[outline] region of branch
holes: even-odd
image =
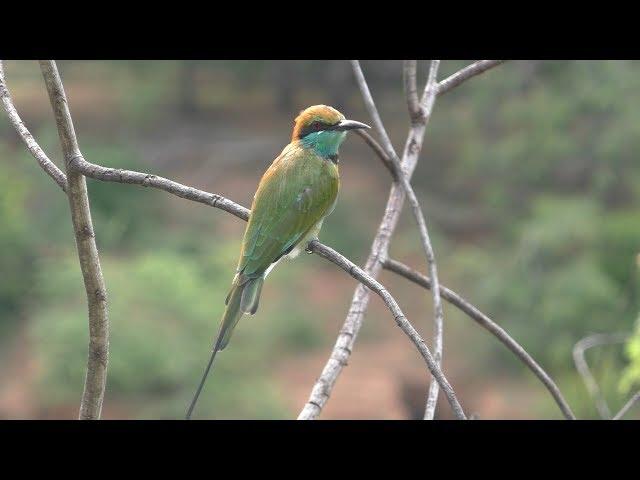
[[[223,210],[247,222],[250,210],[222,196],[193,188],[165,178],[151,174],[121,169],[110,168],[91,163],[85,160],[80,154],[70,160],[70,167],[88,177],[102,181],[136,185],[158,189],[188,200],[200,203]]]
[[[434,279],[433,297],[434,311],[434,351],[437,364],[440,365],[443,351],[443,311],[440,297],[439,286],[435,256],[428,232],[423,212],[416,195],[407,177],[402,170],[399,160],[392,147],[387,147],[387,159],[393,163],[396,175],[407,197],[417,224],[426,258],[430,276]],[[431,115],[437,90],[437,84],[436,80],[439,64],[439,60],[433,60],[430,67],[429,76],[419,111],[420,115],[419,122],[413,119],[412,124],[426,125]],[[353,61],[352,63],[358,84],[370,115],[373,119],[380,136],[388,140],[388,136],[383,125],[358,61]],[[438,395],[438,382],[432,381],[429,390],[425,411],[425,419],[433,419]],[[411,89],[415,90],[415,62],[405,75],[405,79],[410,85],[407,95],[409,104],[413,104],[413,96],[417,102],[417,91],[411,92]],[[379,155],[382,148],[374,148]],[[405,73],[408,67],[405,63]]]
[[[47,156],[35,140],[24,124],[15,108],[9,91],[6,85],[2,60],[0,60],[0,96],[2,100],[4,108],[7,113],[10,122],[33,157],[37,160],[41,167],[60,187],[63,191],[67,192],[67,180],[66,176]]]
[[[354,133],[362,138],[369,147],[375,152],[378,157],[382,162],[384,166],[389,172],[392,176],[393,180],[397,182],[399,177],[399,171],[398,167],[389,157],[379,143],[364,130],[362,129],[357,129],[352,131]]]
[[[372,97],[365,80],[359,61],[352,59],[351,64],[367,110],[372,119],[375,126],[381,138],[384,149],[388,156],[391,158],[397,157],[395,150],[383,124]]]
[[[615,334],[595,334],[584,338],[575,344],[573,350],[573,356],[575,365],[585,384],[590,395],[593,399],[601,418],[606,419],[611,419],[611,413],[607,403],[586,361],[585,355],[585,351],[593,347],[597,346],[622,343],[630,336],[626,333],[617,333]]]
[[[419,122],[423,117],[423,112],[418,97],[416,79],[416,72],[417,60],[404,60],[403,73],[406,101],[407,99],[407,105],[412,122]]]
[[[363,322],[370,298],[369,290],[362,285],[358,285],[355,290],[349,311],[330,355],[314,388],[322,385],[326,394],[318,404],[308,402],[298,418],[303,419],[314,419],[319,416],[341,372],[344,365],[342,358],[345,352],[347,359],[352,349]],[[364,269],[372,278],[376,278],[382,268],[382,262],[387,256],[391,238],[397,226],[403,205],[405,195],[402,187],[398,182],[394,182],[391,187],[384,213],[371,247]],[[415,169],[422,146],[425,126],[419,123],[410,127],[403,151],[401,165],[408,180]],[[358,65],[354,65],[354,69],[360,70]],[[461,84],[460,82],[450,88]]]
[[[443,95],[467,80],[505,62],[505,60],[480,60],[462,69],[443,80],[438,83],[437,95]]]
[[[69,168],[70,161],[74,158],[82,156],[79,149],[63,85],[54,61],[39,61],[54,114],[67,170],[67,190],[77,249],[87,297],[89,316],[89,338],[87,369],[79,416],[80,419],[100,419],[105,388],[109,350],[109,326],[107,304],[107,294],[99,259],[92,222],[85,178],[79,173]]]
[[[564,415],[568,419],[576,419],[556,384],[551,378],[529,354],[509,334],[473,305],[458,294],[441,284],[440,289],[442,298],[459,309],[482,327],[491,333],[499,340],[523,362],[541,381],[548,390]],[[384,268],[401,276],[427,289],[432,289],[431,279],[413,270],[401,262],[391,259],[387,259],[384,264]]]
[[[620,420],[629,410],[633,405],[639,401],[640,401],[640,391],[630,398],[630,399],[613,418],[613,420]]]
[[[424,110],[425,124],[430,117],[437,94],[437,76],[440,60],[432,60],[431,63],[427,82],[421,99],[421,103]]]
[[[396,322],[418,349],[425,360],[431,373],[442,388],[457,418],[464,420],[466,417],[450,385],[442,373],[437,363],[419,334],[408,321],[394,299],[382,285],[350,261],[332,249],[313,240],[309,245],[309,249],[323,257],[330,260],[348,273],[354,278],[372,290],[381,297],[393,315]],[[310,401],[307,405],[314,403],[314,396],[323,397],[325,393],[322,388],[316,385]],[[305,415],[304,409],[300,417]],[[346,349],[345,353],[351,351]]]

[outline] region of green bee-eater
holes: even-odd
[[[296,117],[291,141],[263,175],[253,199],[250,216],[244,234],[237,271],[225,301],[226,307],[208,365],[187,414],[189,419],[217,352],[226,348],[234,328],[243,314],[256,314],[263,283],[269,273],[282,258],[294,258],[305,248],[309,241],[317,238],[324,219],[334,209],[339,188],[338,152],[348,130],[370,128],[367,124],[345,119],[343,114],[331,107],[323,105],[315,105],[304,110]]]

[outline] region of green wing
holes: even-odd
[[[290,252],[329,211],[335,202],[339,186],[337,167],[330,162],[294,144],[290,144],[274,162],[264,175],[254,198],[251,215],[245,232],[238,269],[244,277],[254,278],[262,275],[267,268],[282,256]]]

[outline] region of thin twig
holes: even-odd
[[[433,284],[432,288],[434,307],[434,351],[437,364],[441,365],[443,353],[443,329],[444,315],[440,295],[440,289],[435,256],[428,233],[423,211],[412,188],[408,179],[403,176],[402,181],[419,228],[421,238],[427,261],[429,272]],[[422,101],[426,123],[431,115],[437,94],[437,73],[439,65],[439,60],[432,60],[428,78]],[[439,388],[436,382],[432,380],[429,387],[424,416],[424,420],[432,420],[435,416]]]
[[[423,116],[422,107],[418,98],[416,78],[417,60],[405,60],[403,67],[403,74],[405,93],[408,109],[412,122],[422,121]]]
[[[606,419],[611,419],[611,412],[604,396],[589,367],[585,357],[585,351],[593,347],[598,346],[622,343],[628,338],[629,333],[617,333],[613,334],[597,334],[591,335],[582,339],[575,344],[573,350],[573,357],[575,365],[585,384],[590,395],[593,399],[601,418]]]
[[[434,307],[434,351],[436,362],[440,366],[443,350],[443,311],[440,296],[436,262],[423,211],[408,179],[402,170],[399,160],[390,142],[386,149],[387,157],[394,164],[398,179],[405,192],[418,227],[430,275],[434,280],[434,286],[432,290]],[[361,68],[358,60],[353,60],[352,64],[356,78],[368,111],[373,120],[381,138],[389,140],[387,134]],[[431,116],[437,89],[436,79],[439,65],[439,60],[432,60],[429,75],[419,112],[420,116],[419,122],[411,121],[425,126]],[[427,399],[424,418],[430,420],[434,417],[438,393],[438,383],[432,380]],[[417,99],[417,91],[410,91],[415,85],[415,77],[412,85],[406,93],[410,97],[412,92]],[[408,104],[413,104],[412,99],[408,98]],[[373,149],[380,155],[380,148]],[[411,77],[411,68],[407,76]]]
[[[492,334],[499,340],[523,362],[540,380],[548,390],[566,419],[575,419],[574,415],[554,381],[517,341],[512,338],[508,333],[472,304],[457,293],[440,284],[440,289],[442,298],[456,307],[481,326]],[[387,259],[384,264],[384,268],[401,276],[427,289],[431,289],[432,284],[429,278],[417,272],[401,262],[391,259]]]
[[[443,95],[467,80],[505,62],[505,60],[480,60],[460,70],[438,83],[438,95]]]
[[[59,185],[62,190],[66,192],[67,188],[67,180],[66,176],[47,156],[35,140],[21,119],[14,105],[9,91],[6,85],[2,60],[0,60],[0,96],[2,100],[4,108],[7,113],[10,122],[29,151],[38,162],[42,169]]]
[[[620,410],[613,418],[613,420],[620,420],[631,408],[634,404],[640,401],[640,391],[639,391],[629,399],[629,400]]]
[[[67,170],[67,190],[77,249],[87,297],[89,316],[89,339],[87,369],[79,416],[80,419],[100,419],[105,390],[109,350],[109,325],[107,303],[107,293],[101,269],[94,233],[85,178],[79,173],[69,169],[68,165],[72,158],[81,157],[63,85],[55,61],[39,61],[54,114]]]
[[[361,137],[370,148],[372,148],[385,167],[389,172],[394,180],[397,181],[399,177],[399,169],[389,157],[380,144],[363,129],[359,129],[352,131],[357,135]]]
[[[387,155],[391,158],[397,157],[395,150],[383,124],[377,108],[367,85],[365,78],[358,60],[352,60],[351,63],[357,83],[359,87],[367,110],[373,121],[375,127],[382,140],[382,145]]]
[[[440,60],[432,60],[430,66],[428,77],[421,99],[421,104],[423,108],[425,124],[429,120],[432,112],[434,103],[438,93],[438,87],[437,76],[440,64]]]
[[[222,196],[193,188],[165,178],[151,174],[121,169],[110,168],[91,163],[79,155],[70,160],[70,167],[86,176],[97,180],[127,184],[132,184],[162,190],[182,198],[224,210],[246,221],[249,216],[249,210]]]

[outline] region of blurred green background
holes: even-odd
[[[599,418],[572,361],[572,347],[579,339],[594,333],[637,332],[626,345],[599,346],[586,355],[614,413],[640,386],[639,274],[640,232],[640,63],[631,61],[511,61],[469,82],[437,100],[413,182],[429,221],[442,283],[461,293],[507,330],[551,373],[579,418]],[[104,165],[151,172],[224,195],[248,207],[260,176],[289,140],[293,119],[299,110],[314,103],[331,104],[353,119],[369,122],[347,61],[60,61],[60,67],[82,151],[88,160]],[[204,367],[234,271],[244,223],[229,214],[149,189],[88,181],[96,234],[109,296],[112,339],[104,418],[181,418]],[[87,337],[86,303],[65,197],[26,151],[2,111],[0,122],[0,418],[75,418],[84,380]],[[329,355],[349,305],[356,282],[313,254],[304,256],[283,264],[269,276],[258,315],[241,320],[230,347],[221,355],[198,405],[197,418],[295,418]],[[421,359],[377,297],[372,302],[351,360],[321,418],[420,418],[429,379]],[[445,303],[445,371],[467,411],[482,418],[562,418],[543,385],[495,339]],[[341,151],[342,189],[338,206],[323,228],[321,239],[362,265],[386,203],[390,177],[358,137],[348,139]],[[61,166],[57,135],[37,62],[6,61],[7,82],[21,116],[44,150]],[[396,149],[402,146],[408,127],[400,61],[362,61],[362,66]],[[380,278],[400,302],[409,319],[430,343],[432,310],[429,293],[385,271]],[[425,271],[419,237],[407,208],[391,245],[392,256]],[[469,63],[443,60],[440,79]],[[451,418],[450,409],[441,397],[438,418]],[[429,62],[419,62],[419,78],[424,81]],[[640,418],[637,406],[625,418]]]

